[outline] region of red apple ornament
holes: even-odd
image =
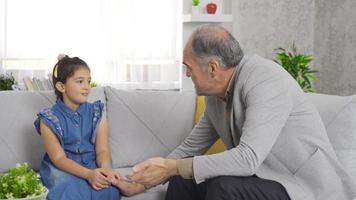
[[[210,3],[206,5],[208,15],[209,14],[215,14],[217,9],[217,5],[214,3]]]

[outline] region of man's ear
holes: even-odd
[[[65,85],[61,82],[57,82],[55,85],[56,89],[63,93],[64,91],[65,93]]]
[[[219,62],[215,61],[217,60],[212,59],[208,62],[208,66],[209,74],[210,74],[212,78],[213,77],[215,76],[217,71],[219,67]]]

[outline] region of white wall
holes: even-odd
[[[246,54],[256,53],[264,57],[271,59],[275,57],[274,49],[278,47],[288,48],[294,40],[301,53],[313,55],[314,59],[311,66],[318,71],[319,80],[315,82],[315,92],[339,95],[347,95],[356,94],[356,7],[356,0],[350,0],[282,0],[233,0],[232,4],[233,22],[233,34],[240,43]]]
[[[314,48],[314,66],[319,72],[318,74],[320,79],[316,84],[316,90],[328,94],[347,95],[356,94],[356,0],[341,0],[337,1],[331,0],[316,0],[316,16]]]
[[[234,35],[240,43],[245,53],[250,54],[256,53],[267,58],[274,58],[275,53],[274,50],[279,47],[287,47],[291,45],[294,40],[299,50],[306,53],[313,54],[314,24],[314,11],[315,9],[314,0],[262,0],[238,0],[233,2],[233,19]]]

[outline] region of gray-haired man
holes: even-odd
[[[182,144],[169,155],[167,159],[157,158],[150,159],[135,166],[131,179],[148,187],[156,185],[169,179],[169,184],[166,199],[204,199],[208,200],[231,199],[253,200],[257,199],[330,200],[347,200],[356,197],[355,185],[340,165],[329,141],[323,124],[318,113],[294,79],[281,67],[275,63],[255,55],[249,57],[245,56],[238,43],[230,33],[220,26],[206,25],[197,29],[190,38],[184,49],[184,63],[187,68],[186,75],[192,78],[197,94],[206,96],[206,110],[200,122],[192,131]],[[214,155],[204,155],[205,151],[220,137],[225,144],[228,150]]]

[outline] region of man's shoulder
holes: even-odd
[[[291,76],[284,70],[282,66],[279,65],[273,61],[262,57],[257,55],[253,55],[248,57],[241,67],[241,71],[238,78],[236,83],[235,92],[253,89],[260,84],[266,85],[266,83],[271,82],[280,82],[280,80],[289,83],[291,80]]]
[[[241,74],[243,75],[247,74],[254,75],[263,75],[265,76],[271,74],[279,73],[283,71],[283,67],[282,67],[278,64],[272,60],[264,58],[256,54],[253,55],[248,57],[247,57],[245,61],[242,63],[241,68]]]

